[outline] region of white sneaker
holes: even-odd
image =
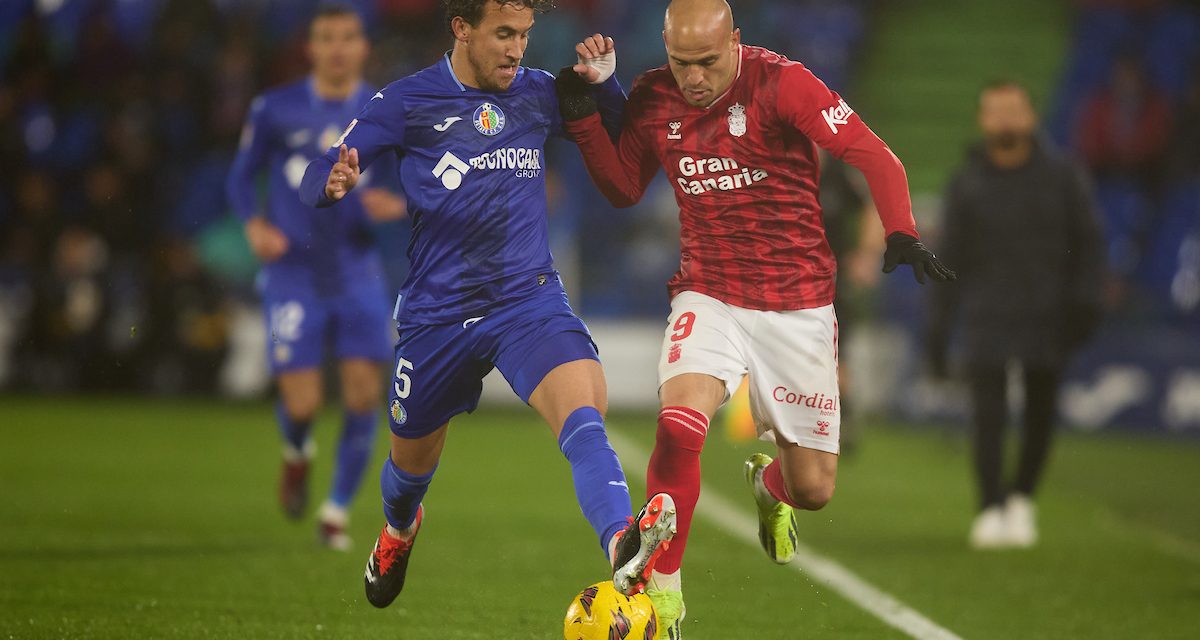
[[[1036,544],[1038,537],[1036,522],[1036,508],[1030,497],[1020,494],[1012,494],[1008,499],[1005,506],[1004,514],[1008,530],[1008,538],[1011,546],[1022,548],[1030,548]]]
[[[979,549],[997,549],[1009,546],[1010,542],[1010,535],[1004,508],[1000,506],[992,506],[982,511],[975,519],[969,535],[969,543],[972,548]]]

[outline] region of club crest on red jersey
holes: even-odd
[[[736,104],[728,108],[729,115],[728,120],[729,130],[730,134],[736,137],[743,137],[747,131],[747,120],[745,107],[739,103],[734,103]]]

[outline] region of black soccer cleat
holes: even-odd
[[[656,561],[667,548],[676,532],[676,508],[673,500],[668,494],[659,493],[650,498],[634,518],[628,528],[621,533],[615,549],[613,563],[614,568],[613,583],[618,592],[630,596],[644,591]]]
[[[409,539],[398,539],[388,534],[386,524],[381,533],[368,560],[364,579],[365,594],[369,602],[377,608],[384,608],[390,605],[402,591],[412,548],[423,518],[423,506],[420,506],[412,528],[413,533]]]

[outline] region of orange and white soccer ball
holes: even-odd
[[[564,622],[564,636],[566,640],[654,640],[658,627],[658,620],[650,598],[644,594],[626,596],[618,592],[611,581],[605,581],[587,587],[574,598],[568,608]]]

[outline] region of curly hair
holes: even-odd
[[[555,0],[441,0],[445,10],[445,19],[448,30],[454,17],[462,17],[469,25],[477,26],[482,18],[485,6],[492,1],[501,5],[512,5],[516,7],[527,7],[538,13],[545,13],[555,8]]]

